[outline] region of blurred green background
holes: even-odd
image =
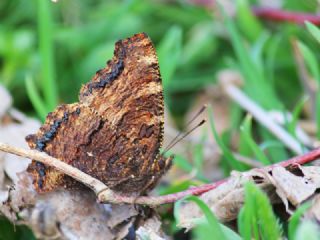
[[[190,96],[207,84],[214,81],[214,72],[222,65],[222,61],[214,61],[224,49],[219,49],[217,35],[212,25],[212,15],[210,11],[187,3],[151,1],[72,1],[61,1],[56,4],[49,1],[2,1],[0,7],[1,14],[0,43],[1,71],[1,81],[11,92],[14,96],[16,106],[28,112],[33,111],[26,89],[26,78],[34,100],[37,112],[43,118],[48,109],[52,110],[58,102],[72,102],[77,100],[77,95],[82,84],[90,80],[96,70],[105,66],[105,62],[112,57],[115,41],[132,35],[139,32],[146,32],[154,42],[158,51],[163,79],[166,84],[165,88],[172,95],[176,95],[180,101],[170,108],[179,116],[184,113],[192,100]],[[39,95],[40,101],[34,95],[34,91]],[[226,44],[225,50],[229,48]]]
[[[212,85],[216,84],[217,73],[225,68],[239,71],[244,79],[243,89],[252,99],[266,110],[289,111],[295,113],[294,118],[285,127],[294,136],[293,130],[298,119],[307,119],[319,127],[320,117],[320,98],[316,97],[311,105],[315,108],[304,112],[300,106],[304,104],[304,96],[309,95],[302,87],[294,57],[292,43],[297,43],[306,65],[315,84],[319,81],[319,43],[313,36],[317,34],[309,30],[302,24],[261,19],[253,14],[252,7],[263,7],[268,1],[251,1],[241,0],[225,2],[220,8],[214,1],[155,0],[151,1],[134,0],[120,1],[115,0],[101,1],[60,0],[56,3],[43,0],[1,0],[0,5],[0,83],[8,88],[14,99],[14,105],[24,112],[42,119],[60,103],[76,102],[81,84],[88,82],[97,70],[104,67],[107,60],[112,57],[115,42],[139,32],[146,32],[154,42],[158,54],[165,93],[165,100],[178,128],[183,130],[185,116],[199,94]],[[248,157],[255,157],[264,164],[276,162],[295,155],[264,128],[245,119],[244,113],[235,103],[230,103],[230,128],[223,133],[220,140],[227,146],[234,148],[241,154]],[[273,2],[278,9],[315,14],[319,9],[319,2],[315,0],[281,0]],[[191,172],[197,164],[198,181],[207,181],[201,173],[201,149],[196,145],[193,164],[178,156],[176,162],[184,171]],[[227,176],[231,170],[245,170],[249,167],[226,154],[220,167]],[[183,190],[193,183],[189,182],[174,188],[169,188],[161,193]],[[236,135],[239,145],[233,147],[231,143]],[[320,135],[318,129],[315,138]],[[250,139],[258,143],[253,145]],[[173,227],[172,233],[178,230]],[[239,131],[241,125],[243,130]]]
[[[155,43],[159,57],[165,90],[169,94],[166,100],[171,111],[177,118],[182,117],[192,102],[195,95],[209,84],[215,83],[215,75],[219,70],[228,67],[236,67],[233,61],[235,53],[232,47],[236,47],[231,39],[223,21],[220,11],[213,1],[205,1],[207,5],[196,4],[191,1],[142,1],[138,0],[118,1],[83,1],[71,0],[55,3],[48,1],[15,1],[1,1],[0,6],[1,15],[0,36],[0,80],[13,94],[16,106],[25,111],[32,112],[35,108],[39,116],[43,118],[48,110],[52,110],[58,103],[76,101],[81,84],[89,81],[96,71],[104,66],[107,59],[112,57],[115,41],[132,35],[138,32],[146,32]],[[292,108],[301,94],[292,54],[290,39],[294,37],[309,42],[311,47],[317,47],[303,27],[288,23],[264,23],[250,14],[250,3],[242,0],[231,4],[240,11],[235,17],[235,23],[239,29],[241,37],[252,47],[253,54],[257,59],[257,54],[262,54],[265,62],[263,76],[265,82],[260,87],[261,79],[256,79],[259,91],[253,91],[257,86],[248,86],[266,107],[280,101],[287,107]],[[280,1],[284,8],[311,12],[316,10],[317,1]],[[30,97],[34,101],[32,107]]]

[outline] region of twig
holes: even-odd
[[[302,165],[313,161],[319,158],[320,158],[320,148],[317,148],[313,150],[300,156],[297,156],[285,161],[265,167],[268,168],[272,168],[279,165],[283,167],[287,167],[291,165]]]
[[[256,8],[252,8],[253,13],[258,17],[282,22],[290,22],[299,24],[303,24],[306,20],[316,25],[320,25],[320,17],[319,15],[307,14],[308,13],[295,12],[287,11],[279,9],[271,8],[262,8],[254,7]]]
[[[106,185],[100,181],[96,179],[74,167],[56,158],[50,156],[45,153],[34,150],[28,150],[12,146],[4,143],[0,143],[0,150],[9,153],[23,157],[35,160],[45,164],[53,167],[87,186],[91,189],[97,194],[108,189]]]
[[[44,153],[33,150],[27,150],[11,146],[0,142],[0,151],[2,151],[35,160],[43,163],[49,166],[54,167],[58,170],[66,174],[87,186],[94,191],[97,196],[98,201],[104,203],[119,203],[140,204],[153,206],[167,203],[171,203],[189,195],[199,195],[208,191],[216,188],[227,181],[229,179],[224,179],[217,182],[194,187],[187,190],[172,194],[161,196],[144,196],[138,197],[124,196],[111,190],[104,184],[100,181],[77,169],[59,160]],[[315,160],[320,157],[320,148],[318,148],[301,156],[295,157],[286,161],[265,167],[262,169],[268,170],[279,165],[286,167],[290,165],[301,165]]]
[[[251,113],[256,120],[257,120],[264,126],[274,135],[279,139],[290,149],[297,154],[302,154],[304,151],[304,149],[299,142],[294,139],[291,135],[272,119],[268,113],[246,95],[237,87],[235,85],[233,79],[228,79],[221,76],[220,79],[221,84],[228,96],[232,99],[244,109]]]

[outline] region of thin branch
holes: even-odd
[[[0,142],[0,149],[1,151],[9,153],[23,157],[35,160],[55,168],[59,171],[62,172],[87,186],[91,189],[97,194],[108,189],[106,185],[100,181],[96,179],[74,167],[56,158],[50,156],[45,153],[34,150],[28,150],[16,147]]]
[[[142,196],[137,198],[135,197],[125,196],[117,194],[113,196],[113,202],[116,203],[122,203],[139,204],[153,206],[169,203],[172,203],[177,201],[187,196],[192,195],[199,195],[208,191],[212,190],[216,188],[227,181],[229,179],[223,179],[214,183],[206,184],[199,186],[190,188],[190,189],[176,193],[160,196]],[[101,192],[98,196],[98,200],[101,202],[109,202],[108,198],[110,197],[108,196],[104,196],[104,192]]]
[[[2,151],[35,160],[43,163],[49,166],[54,167],[58,170],[66,174],[87,186],[95,192],[99,201],[103,203],[122,203],[150,205],[157,205],[174,202],[188,195],[199,195],[208,191],[216,188],[227,181],[229,179],[224,179],[217,182],[194,187],[182,192],[160,196],[144,196],[138,197],[124,196],[111,190],[104,184],[100,181],[77,169],[59,160],[44,153],[33,150],[27,150],[11,146],[0,142],[0,151]],[[269,170],[276,166],[280,165],[284,167],[291,165],[301,165],[315,160],[320,157],[320,147],[303,155],[269,166],[262,168],[266,170]]]
[[[306,21],[308,21],[316,25],[320,25],[320,16],[316,14],[306,13],[300,12],[296,12],[279,9],[268,7],[262,7],[258,6],[256,7],[252,7],[251,9],[253,13],[253,14],[259,18],[273,21],[282,22],[289,22],[298,24],[302,24]],[[192,0],[193,3],[197,5],[203,6],[210,9],[216,6],[217,1],[213,0]]]

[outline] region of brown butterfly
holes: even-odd
[[[172,158],[165,159],[159,152],[163,139],[164,109],[163,92],[158,62],[155,49],[149,37],[144,33],[139,33],[129,38],[118,41],[115,45],[114,55],[105,68],[98,71],[89,83],[85,84],[80,91],[79,102],[71,104],[60,105],[53,112],[49,113],[44,124],[37,133],[26,137],[30,148],[45,152],[50,155],[61,160],[100,180],[113,190],[125,193],[136,193],[140,194],[155,186],[156,182],[170,167]],[[51,167],[46,166],[40,162],[32,161],[28,168],[28,172],[32,174],[34,186],[39,193],[50,191],[59,187],[74,187],[80,185],[76,181]]]

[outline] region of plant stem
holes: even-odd
[[[41,80],[43,93],[45,101],[47,107],[51,112],[57,104],[57,88],[55,80],[54,56],[53,37],[53,31],[54,31],[50,6],[51,2],[48,1],[38,0],[38,23],[39,43],[39,47],[41,59]]]
[[[162,196],[142,196],[140,197],[126,196],[120,193],[112,191],[102,182],[81,171],[80,170],[42,152],[39,152],[35,150],[28,150],[16,147],[0,142],[0,151],[10,153],[38,161],[55,168],[87,186],[94,191],[97,196],[99,202],[106,203],[116,203],[118,204],[123,203],[149,205],[152,206],[174,202],[189,195],[199,195],[214,189],[226,182],[229,179],[223,179],[217,182],[212,183],[190,188],[190,189],[176,193]],[[290,165],[300,165],[311,162],[319,158],[320,158],[320,147],[303,155],[295,157],[285,161],[262,168],[262,169],[269,170],[276,166],[288,167]]]
[[[310,22],[316,25],[320,25],[320,17],[319,15],[303,13],[299,12],[286,11],[281,9],[269,8],[263,8],[259,7],[261,8],[252,8],[253,13],[258,17],[271,20],[282,22],[290,22],[300,24],[304,24],[305,20],[306,21]]]

